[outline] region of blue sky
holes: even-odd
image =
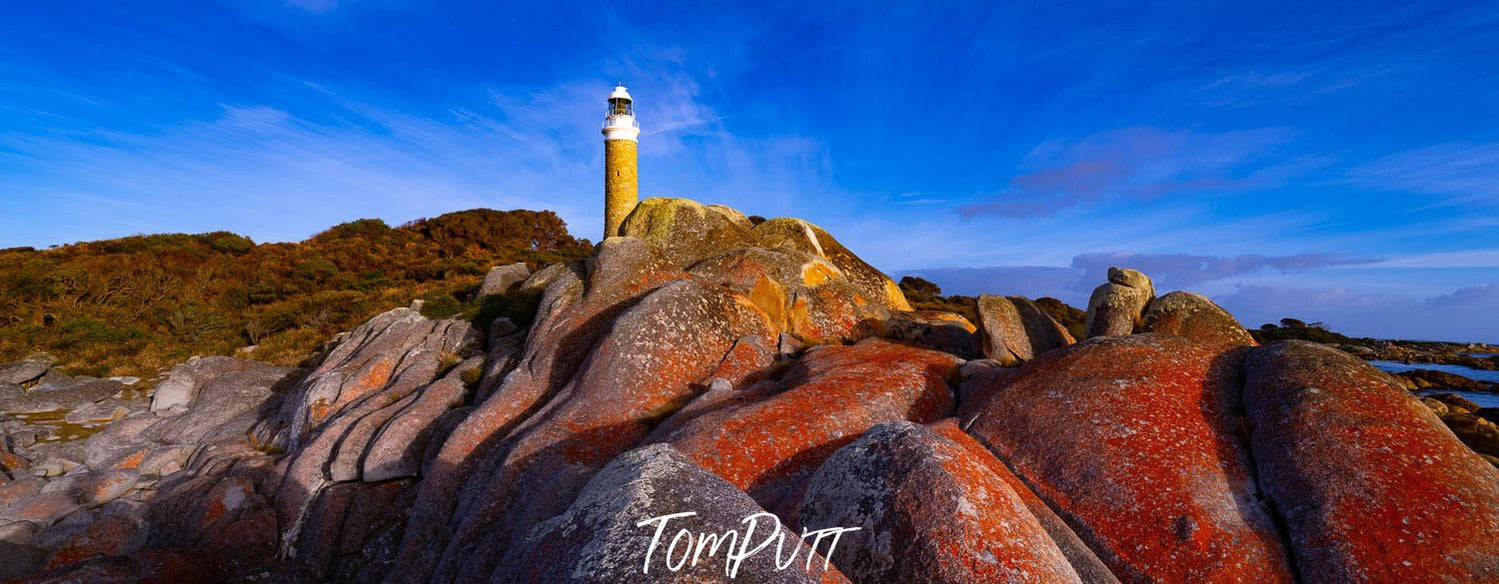
[[[1155,277],[1161,290],[1188,289],[1211,295],[1251,327],[1289,314],[1358,335],[1499,341],[1499,5],[1493,2],[1108,4],[1100,3],[832,3],[540,4],[319,0],[237,2],[20,2],[7,4],[0,34],[0,246],[56,244],[141,233],[233,230],[263,241],[299,240],[338,222],[375,216],[393,223],[473,207],[553,209],[591,240],[601,223],[602,101],[615,80],[630,85],[643,129],[640,159],[642,196],[685,196],[766,216],[800,216],[823,225],[873,263],[894,274],[921,273],[951,292],[1050,295],[1081,305],[1108,265],[1136,266]]]

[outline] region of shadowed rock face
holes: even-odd
[[[607,238],[586,261],[545,267],[498,293],[533,296],[538,309],[528,329],[500,320],[484,336],[463,319],[432,320],[407,309],[392,310],[340,336],[305,370],[225,358],[198,358],[172,370],[156,411],[124,398],[119,381],[72,378],[33,364],[0,365],[18,384],[0,382],[0,402],[43,406],[73,396],[71,419],[123,416],[84,440],[44,445],[16,419],[0,423],[0,579],[49,572],[38,581],[537,582],[724,581],[723,555],[693,568],[636,572],[653,533],[639,522],[667,513],[695,511],[694,533],[742,528],[745,515],[770,511],[791,531],[842,521],[867,526],[866,541],[845,536],[831,559],[841,570],[773,570],[773,550],[746,561],[734,582],[880,581],[1286,582],[1295,564],[1305,581],[1446,579],[1451,582],[1493,580],[1498,476],[1386,376],[1331,350],[1299,345],[1248,347],[1231,315],[1191,294],[1158,298],[1142,273],[1113,269],[1091,323],[1107,335],[1077,344],[1027,299],[994,296],[1008,320],[980,323],[996,359],[979,359],[976,328],[955,314],[910,309],[895,284],[813,224],[783,217],[754,225],[733,209],[659,198],[637,208],[624,237]],[[1471,440],[1487,440],[1485,410],[1441,395],[1428,400]],[[809,557],[796,532],[786,531],[786,550]]]
[[[1306,342],[1284,340],[1253,351],[1247,359],[1245,401],[1252,425],[1250,436],[1263,487],[1285,518],[1299,571],[1307,581],[1493,581],[1499,578],[1499,549],[1492,534],[1499,533],[1499,471],[1462,446],[1428,408],[1394,384],[1386,374],[1338,350]]]

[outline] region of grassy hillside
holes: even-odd
[[[299,361],[328,337],[383,311],[423,297],[429,317],[481,311],[469,298],[491,266],[519,261],[537,266],[585,257],[588,246],[568,234],[564,222],[551,212],[478,210],[452,213],[391,228],[380,220],[368,219],[341,224],[300,243],[259,244],[229,232],[137,236],[37,250],[26,248],[0,249],[0,363],[37,351],[51,352],[72,372],[96,375],[143,375],[195,355],[229,354],[254,344],[253,358],[287,365]]]

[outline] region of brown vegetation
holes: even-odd
[[[253,358],[277,364],[295,364],[327,338],[393,307],[423,298],[427,316],[444,317],[463,313],[484,321],[516,310],[503,299],[485,298],[483,306],[471,297],[490,266],[523,261],[534,267],[586,256],[587,242],[570,237],[563,221],[550,211],[500,211],[477,209],[417,220],[393,229],[377,218],[343,223],[299,243],[256,244],[248,238],[227,232],[137,236],[36,250],[28,248],[0,249],[0,363],[37,351],[51,352],[73,371],[96,375],[148,374],[194,355],[226,355],[254,344]]]

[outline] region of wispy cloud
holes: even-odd
[[[1052,296],[1075,302],[1084,302],[1093,288],[1107,281],[1107,268],[1115,266],[1139,269],[1151,277],[1160,291],[1187,288],[1201,284],[1261,273],[1288,274],[1333,267],[1366,264],[1380,260],[1319,253],[1307,253],[1285,256],[1246,255],[1232,257],[1221,257],[1181,254],[1142,254],[1118,252],[1077,254],[1068,266],[1001,266],[929,268],[908,270],[901,273],[921,276],[937,283],[950,293],[969,295],[984,293],[1035,296]]]
[[[1448,294],[1427,299],[1426,303],[1433,306],[1478,308],[1483,307],[1499,308],[1499,283],[1485,283],[1465,287]]]
[[[1219,108],[1247,108],[1267,105],[1298,104],[1353,88],[1388,71],[1385,67],[1367,66],[1350,70],[1348,64],[1326,63],[1319,67],[1304,69],[1238,72],[1222,76],[1192,91],[1191,95],[1200,98],[1205,106]]]
[[[1280,128],[1216,133],[1185,130],[1171,131],[1154,127],[1137,127],[1095,134],[1075,143],[1052,141],[1035,148],[1020,164],[1020,171],[1002,191],[987,201],[961,206],[958,213],[966,217],[989,215],[1028,217],[1049,215],[1069,207],[1118,199],[1141,200],[1179,193],[1204,193],[1263,186],[1275,169],[1271,155],[1276,147],[1291,140],[1292,132]]]
[[[1371,267],[1390,268],[1499,268],[1499,249],[1475,249],[1459,251],[1402,255],[1376,263]]]
[[[1418,149],[1382,157],[1357,167],[1351,173],[1355,184],[1372,189],[1402,191],[1440,196],[1453,203],[1491,203],[1499,201],[1499,143],[1450,143]]]
[[[1372,264],[1381,261],[1380,258],[1352,257],[1338,254],[1306,253],[1287,256],[1272,256],[1249,254],[1232,257],[1220,257],[1184,254],[1139,254],[1123,252],[1082,253],[1073,259],[1072,268],[1084,270],[1084,282],[1103,282],[1108,268],[1114,266],[1128,267],[1143,271],[1163,286],[1186,286],[1267,271],[1289,274],[1330,267]]]
[[[553,209],[583,237],[595,238],[592,227],[601,222],[602,106],[609,85],[595,80],[568,81],[542,90],[507,87],[477,92],[464,106],[418,114],[383,104],[379,96],[286,78],[276,91],[317,116],[297,115],[293,110],[252,103],[220,103],[217,116],[148,128],[144,131],[82,130],[68,136],[0,131],[0,174],[10,167],[28,172],[28,190],[7,201],[28,216],[54,216],[59,221],[0,229],[0,245],[28,245],[125,235],[136,232],[234,230],[264,241],[297,240],[341,221],[368,216],[400,221],[473,207]],[[687,196],[744,207],[749,212],[791,215],[817,206],[803,203],[829,199],[836,187],[817,178],[831,176],[826,148],[817,140],[793,135],[741,137],[724,128],[686,74],[660,70],[635,77],[635,89],[652,104],[642,123],[653,130],[641,139],[644,196]],[[106,221],[78,209],[118,206]],[[73,225],[71,217],[91,216],[92,223]]]

